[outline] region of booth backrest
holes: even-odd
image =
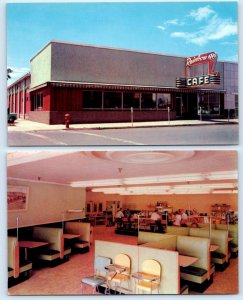
[[[92,226],[91,228],[90,223],[74,222],[66,222],[65,225],[65,232],[67,233],[74,234],[78,234],[79,236],[77,239],[81,241],[85,241],[89,243],[90,246],[91,242],[91,238],[92,238],[91,232]]]
[[[232,243],[236,244],[237,246],[238,244],[238,224],[230,224],[229,226],[225,224],[216,224],[216,229],[219,230],[228,230],[229,232],[229,237],[233,238]]]
[[[61,253],[64,251],[63,236],[63,229],[59,228],[43,227],[39,227],[35,226],[37,227],[33,227],[32,237],[34,241],[35,240],[47,242],[49,243],[49,246],[48,246],[50,249],[60,251]]]
[[[207,238],[196,237],[188,236],[177,236],[177,251],[182,255],[197,257],[199,259],[193,265],[193,266],[204,269],[210,272],[210,250],[209,252],[210,240]]]
[[[10,237],[9,235],[8,240],[8,267],[12,269],[13,269],[14,274],[14,278],[17,278],[19,275],[19,248],[18,241],[16,237]]]
[[[146,232],[140,231],[138,237],[138,244],[147,247],[155,248],[159,249],[176,250],[176,235],[163,234],[159,233]]]
[[[176,235],[183,235],[188,236],[189,234],[189,227],[172,226],[171,226],[167,226],[166,231],[166,233]]]
[[[219,249],[216,251],[218,252],[226,255],[227,258],[228,256],[228,231],[224,230],[217,230],[213,229],[212,231],[211,229],[211,244],[214,244],[219,246]],[[194,228],[190,228],[190,236],[194,236],[201,237],[209,238],[210,232],[209,230],[203,229]]]
[[[208,223],[197,223],[198,227],[201,228],[208,229],[210,226],[210,224]],[[215,229],[216,225],[217,224],[211,224],[211,229]]]

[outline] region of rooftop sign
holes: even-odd
[[[220,76],[219,72],[214,72],[215,65],[217,61],[217,54],[214,52],[209,52],[204,54],[200,54],[196,56],[188,57],[186,59],[186,78],[177,78],[176,81],[176,87],[193,87],[209,85],[216,85],[220,84]],[[202,64],[207,64],[208,66],[208,71],[206,75],[197,76],[193,77],[189,77],[188,75],[190,68],[191,68],[197,65],[201,65]]]

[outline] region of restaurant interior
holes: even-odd
[[[187,294],[237,294],[239,290],[238,273],[238,160],[236,151],[226,150],[147,151],[141,150],[113,151],[35,150],[37,151],[9,151],[7,156],[8,228],[8,295],[92,295],[104,294],[109,295],[164,294],[168,295]]]

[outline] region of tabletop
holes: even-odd
[[[215,251],[219,249],[219,246],[217,245],[212,245],[214,244],[210,245],[210,252],[211,252]]]
[[[125,271],[126,271],[127,268],[123,266],[114,264],[112,264],[105,267],[105,268],[110,271],[113,271],[117,273],[121,273]]]
[[[74,239],[79,237],[81,236],[77,234],[73,234],[65,233],[63,235],[64,239]]]
[[[155,281],[159,279],[159,276],[153,274],[149,274],[144,272],[135,272],[137,273],[133,273],[132,276],[132,277],[136,279],[150,282]]]
[[[179,255],[179,266],[184,267],[190,266],[191,265],[197,261],[199,259],[196,257],[187,256],[183,255]]]
[[[46,242],[35,241],[31,241],[23,240],[24,241],[19,241],[19,247],[28,248],[35,248],[48,245],[48,243]]]

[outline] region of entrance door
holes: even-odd
[[[176,95],[176,117],[180,118],[191,119],[197,118],[197,94],[195,93],[182,93]]]
[[[176,96],[176,116],[179,117],[183,117],[187,116],[188,110],[187,95],[185,94],[179,94],[177,95]]]
[[[182,96],[176,96],[176,117],[181,117],[182,115]]]

